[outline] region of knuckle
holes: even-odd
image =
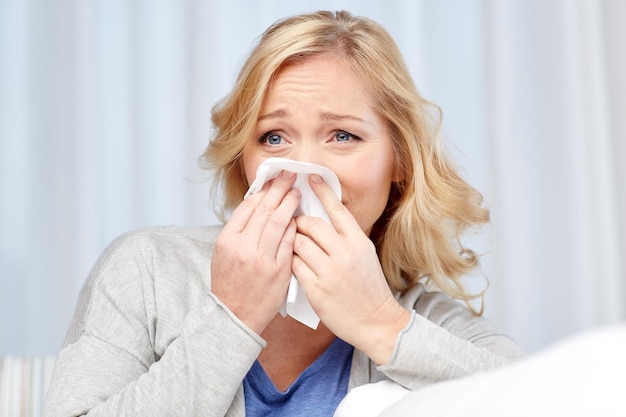
[[[284,217],[274,215],[269,218],[268,223],[269,226],[277,230],[282,230],[286,228],[287,224]]]
[[[265,200],[263,200],[255,207],[255,212],[259,214],[264,216],[268,216],[274,212],[275,208],[274,206]]]
[[[329,208],[329,212],[339,214],[345,213],[347,210],[347,208],[340,202],[335,202],[331,204]]]
[[[281,241],[279,245],[282,247],[288,248],[292,248],[293,250],[295,243],[295,239],[292,237],[288,235],[281,240]]]
[[[216,239],[214,243],[214,251],[218,253],[220,253],[227,249],[229,245],[228,244],[228,240],[222,232]]]
[[[252,259],[251,266],[252,264],[254,270],[259,271],[264,271],[267,269],[267,265],[264,259],[258,258],[260,257],[256,257]]]
[[[304,237],[301,235],[297,235],[294,244],[294,248],[297,253],[302,251],[306,248],[308,244],[308,240]]]
[[[316,217],[311,220],[311,225],[310,225],[313,230],[316,230],[320,228],[325,226],[327,223],[325,220],[319,217]]]
[[[255,200],[255,196],[253,195],[243,200],[240,204],[241,207],[248,210],[252,210],[254,209],[256,205]]]
[[[369,253],[373,251],[375,252],[376,248],[372,240],[368,239],[361,239],[357,245],[357,247],[361,253]]]

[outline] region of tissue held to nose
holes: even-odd
[[[337,197],[341,200],[341,188],[337,176],[329,169],[319,165],[282,158],[268,158],[258,166],[255,178],[244,198],[261,190],[266,182],[276,178],[283,170],[295,173],[297,177],[292,188],[298,189],[301,194],[301,202],[295,214],[322,218],[330,223],[327,213],[321,203],[308,184],[308,174],[319,174],[331,188]],[[283,316],[288,315],[302,323],[314,329],[319,325],[319,318],[311,306],[304,291],[299,284],[296,278],[293,274],[292,276],[288,292],[280,312]]]

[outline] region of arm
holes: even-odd
[[[397,382],[411,389],[416,389],[432,383],[488,370],[508,364],[525,355],[510,338],[497,331],[489,321],[481,317],[474,316],[466,307],[440,292],[425,292],[421,283],[399,300],[407,306],[414,303],[414,309],[409,323],[398,336],[391,358],[385,365],[378,367],[378,370]]]
[[[295,223],[292,216],[299,203],[299,195],[289,191],[296,176],[285,173],[239,205],[217,238],[208,243],[178,236],[152,241],[154,234],[136,233],[123,238],[108,249],[96,266],[81,296],[74,323],[59,357],[47,401],[46,416],[95,415],[177,415],[181,414],[223,416],[231,405],[247,372],[266,343],[258,336],[280,307],[290,280],[290,270]]]
[[[162,260],[163,254],[155,254],[156,249],[143,234],[134,234],[118,241],[109,248],[95,267],[81,294],[75,317],[64,347],[60,350],[46,401],[45,416],[109,415],[124,416],[150,415],[157,416],[200,415],[221,416],[226,413],[246,373],[264,345],[262,339],[248,329],[208,291],[207,283],[196,276],[198,268],[172,268],[173,272],[166,269],[167,265],[182,265],[178,258]],[[158,300],[169,299],[169,304]]]
[[[332,227],[320,219],[303,216],[297,217],[298,233],[294,249],[293,269],[304,288],[313,307],[329,329],[369,357],[388,378],[413,389],[426,384],[500,366],[521,355],[512,341],[494,331],[486,320],[475,316],[464,306],[441,293],[423,293],[423,287],[418,285],[398,300],[393,297],[385,278],[374,246],[344,205],[332,194],[325,183],[311,181],[311,187],[322,201],[332,223]]]

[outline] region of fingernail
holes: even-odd
[[[285,178],[292,178],[295,174],[292,172],[285,170],[282,171],[282,176]]]
[[[311,173],[310,178],[313,183],[321,183],[322,181],[322,179],[320,175],[316,174],[312,174]]]
[[[299,190],[297,189],[292,189],[291,191],[290,189],[290,194],[298,198],[302,195],[301,194]]]

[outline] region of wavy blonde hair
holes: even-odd
[[[334,12],[322,11],[292,17],[277,22],[266,30],[240,71],[233,90],[213,107],[212,120],[215,127],[214,136],[201,158],[203,165],[215,173],[215,183],[223,192],[223,204],[218,211],[222,218],[241,202],[248,186],[241,157],[243,148],[252,136],[264,98],[273,78],[284,65],[316,55],[330,54],[343,60],[360,80],[371,96],[374,108],[388,123],[401,180],[393,183],[386,209],[370,235],[377,248],[383,270],[390,286],[397,291],[406,291],[422,279],[427,279],[452,297],[467,301],[483,296],[485,290],[471,295],[461,283],[461,277],[477,267],[477,255],[461,245],[461,236],[468,228],[486,223],[490,215],[482,205],[482,196],[461,177],[443,151],[439,137],[441,118],[440,109],[420,96],[395,42],[384,28],[368,18],[356,17],[345,11]],[[470,305],[473,313],[482,314],[482,306],[478,312]]]

